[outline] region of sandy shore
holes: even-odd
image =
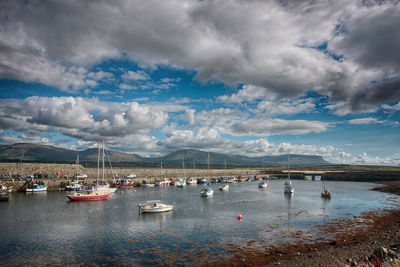
[[[338,220],[323,226],[323,230],[330,234],[331,238],[328,240],[318,240],[311,244],[302,244],[301,242],[281,247],[272,247],[267,248],[263,251],[257,250],[253,250],[243,247],[233,247],[230,252],[234,254],[233,258],[205,264],[207,266],[213,266],[217,265],[222,266],[400,266],[399,260],[400,254],[400,209],[394,209],[392,210],[383,210],[379,212],[370,212],[364,213],[350,221],[346,220]],[[400,182],[389,182],[372,190],[396,194],[400,194]],[[376,255],[381,253],[383,260],[373,255],[375,250]]]

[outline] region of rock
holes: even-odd
[[[378,257],[379,259],[383,260],[387,257],[388,251],[387,249],[381,246],[376,248],[375,248],[374,252],[374,256]]]

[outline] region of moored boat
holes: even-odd
[[[198,183],[197,179],[191,178],[190,177],[187,181],[187,184],[194,185],[192,184],[197,184]]]
[[[198,184],[206,184],[207,183],[207,179],[205,178],[201,178],[197,180]]]
[[[47,191],[47,186],[36,184],[34,184],[30,187],[29,185],[25,190],[25,192],[42,192]]]
[[[154,183],[147,182],[145,179],[142,183],[142,187],[154,187]]]
[[[158,181],[154,184],[157,186],[168,186],[172,183],[171,182],[169,179],[165,178],[164,178],[160,181]]]
[[[228,191],[229,190],[229,186],[226,182],[226,184],[224,184],[220,186],[219,185],[219,190],[222,191]]]
[[[258,187],[261,188],[266,188],[267,187],[267,183],[263,180],[262,181],[258,183]]]
[[[173,205],[170,205],[162,203],[161,202],[160,200],[152,200],[154,201],[149,201],[145,202],[148,204],[138,204],[139,210],[139,212],[144,213],[158,213],[171,211],[173,209]]]
[[[213,189],[209,188],[210,187],[206,187],[204,188],[200,191],[200,195],[203,197],[205,197],[212,196],[214,192]]]
[[[77,192],[73,192],[69,194],[67,194],[67,197],[72,201],[88,201],[105,200],[114,192],[107,192],[99,190],[94,189],[92,190],[81,190]]]

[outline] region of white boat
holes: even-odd
[[[25,192],[42,192],[47,191],[47,186],[35,184],[33,184],[33,187],[29,188],[27,187],[25,190]]]
[[[185,187],[186,185],[186,181],[183,179],[179,179],[176,185],[178,187]]]
[[[139,212],[146,213],[154,213],[167,212],[172,210],[173,209],[173,205],[171,205],[165,204],[160,202],[160,200],[154,200],[152,201],[147,201],[145,205],[142,204],[138,204],[139,210]]]
[[[226,182],[226,184],[224,184],[220,186],[219,185],[219,190],[222,191],[228,191],[229,190],[229,186]]]
[[[13,189],[12,186],[8,187],[4,185],[1,185],[0,192],[1,193],[11,193]]]
[[[203,197],[205,197],[212,196],[214,192],[213,189],[209,188],[210,187],[206,187],[204,188],[200,191],[200,195]]]
[[[323,190],[321,192],[321,197],[327,198],[331,198],[332,196],[331,192],[326,188],[325,181],[323,183]]]
[[[187,181],[187,184],[194,185],[192,184],[197,184],[198,183],[197,179],[191,178],[190,177]]]
[[[267,183],[263,180],[262,181],[258,183],[258,187],[261,188],[266,188],[267,187]]]
[[[284,186],[284,194],[290,194],[294,193],[294,188],[291,183],[290,178],[290,158],[288,153],[288,179],[289,180],[285,181]]]
[[[168,186],[172,183],[171,182],[169,179],[165,178],[164,178],[160,181],[158,181],[154,184],[157,186]]]
[[[206,184],[207,183],[207,179],[205,178],[201,178],[197,180],[197,183],[202,184]]]
[[[153,187],[156,186],[152,183],[145,181],[142,182],[142,187]]]

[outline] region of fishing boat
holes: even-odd
[[[261,188],[266,188],[268,184],[263,180],[262,181],[258,183],[258,187]]]
[[[127,189],[132,188],[134,187],[134,183],[129,179],[125,177],[124,179],[118,180],[116,181],[115,186],[120,189]]]
[[[42,192],[47,191],[47,186],[36,184],[32,184],[34,185],[28,186],[25,190],[25,192]]]
[[[170,205],[162,203],[161,202],[160,200],[151,200],[153,201],[149,201],[145,202],[148,204],[138,204],[139,210],[139,212],[144,213],[158,213],[171,211],[173,209],[173,205]]]
[[[222,191],[228,191],[229,189],[229,185],[226,183],[224,184],[220,186],[219,185],[219,190]]]
[[[287,180],[284,184],[284,194],[290,194],[294,193],[294,188],[291,183],[290,176],[290,158],[288,153],[288,182]]]
[[[142,187],[154,187],[154,183],[151,183],[145,180],[142,182]]]

